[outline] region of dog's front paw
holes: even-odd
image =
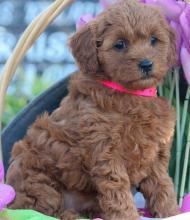
[[[179,213],[180,215],[180,211],[179,207],[176,206],[172,207],[172,204],[171,206],[167,208],[163,208],[154,214],[155,217],[160,218],[164,218],[178,215]]]
[[[78,213],[71,209],[66,209],[66,210],[62,212],[59,216],[61,220],[73,220],[80,219],[80,217],[79,213]]]
[[[102,219],[107,220],[140,220],[140,215],[139,217],[138,213],[134,213],[129,211],[128,212],[123,214],[120,214],[116,213],[118,214],[113,214],[108,216],[104,216],[104,218]]]

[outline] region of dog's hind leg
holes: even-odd
[[[66,189],[65,185],[64,183],[60,184],[56,179],[49,176],[43,171],[33,167],[27,169],[23,169],[22,164],[23,159],[19,156],[12,162],[8,170],[7,177],[7,183],[11,185],[15,188],[16,192],[16,198],[14,202],[10,204],[9,208],[14,209],[32,209],[38,211],[47,215],[56,217],[62,220],[75,220],[81,216],[85,216],[89,217],[94,214],[99,213],[97,202],[94,194],[80,191],[73,191]],[[75,178],[78,174],[77,168],[73,174]],[[65,176],[69,179],[69,172],[67,171],[68,175]],[[82,175],[81,173],[79,180],[82,179]],[[72,170],[72,166],[69,168]],[[78,185],[81,186],[81,184]]]
[[[56,217],[62,220],[75,220],[80,217],[79,213],[78,213],[71,209],[66,209],[61,205],[63,200],[64,195],[60,192],[62,191],[57,189],[56,184],[53,180],[41,173],[38,173],[34,174],[34,173],[24,181],[23,181],[19,189],[18,186],[14,186],[14,183],[10,180],[12,179],[8,178],[8,182],[15,187],[17,192],[15,201],[13,203],[9,205],[9,208],[14,209],[30,209],[38,211],[46,215]]]
[[[27,172],[22,172],[21,169],[17,169],[17,160],[15,160],[11,165],[8,171],[7,178],[7,183],[14,187],[16,191],[16,197],[12,204],[9,205],[9,208],[14,209],[32,209],[51,216],[55,216],[59,209],[61,200],[61,196],[60,192],[56,189],[56,182],[49,177],[44,173],[28,169]]]

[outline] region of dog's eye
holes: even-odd
[[[119,51],[123,50],[127,48],[127,42],[124,40],[118,40],[114,46],[115,49]]]
[[[155,36],[151,36],[150,41],[152,46],[155,46],[157,44],[158,40]]]

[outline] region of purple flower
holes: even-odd
[[[182,37],[182,28],[180,24],[174,21],[171,21],[170,23],[171,27],[175,30],[176,36],[176,42],[177,58],[177,64],[179,65],[181,64],[180,57],[181,49],[183,40]]]
[[[181,48],[181,52],[180,55],[181,59],[181,63],[183,68],[186,79],[189,85],[190,85],[190,54],[188,50],[187,49],[184,44],[183,44]]]
[[[190,5],[188,5],[182,13],[179,18],[180,24],[182,28],[182,36],[185,46],[190,54]]]
[[[105,9],[111,5],[112,4],[116,3],[118,1],[116,0],[100,0],[100,3],[103,8],[104,9]]]
[[[6,207],[6,205],[7,205],[13,201],[14,200],[16,193],[15,195],[15,191],[11,186],[1,183],[0,184],[0,211]],[[4,169],[3,164],[0,160],[0,183],[3,180],[4,176]]]
[[[186,212],[190,212],[190,194],[188,194],[184,197],[182,205],[181,210],[183,213]]]
[[[76,24],[76,28],[77,30],[89,22],[95,18],[95,17],[89,14],[87,14],[82,16],[81,16],[79,20],[78,20]]]
[[[184,9],[185,4],[183,1],[183,4],[179,4],[176,0],[158,0],[154,1],[155,3],[155,5],[159,6],[163,11],[167,18],[169,18],[171,20],[178,20],[179,17],[183,9]]]

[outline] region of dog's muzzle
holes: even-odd
[[[146,76],[145,77],[150,75],[151,72],[153,67],[153,62],[147,59],[143,59],[145,60],[140,61],[139,66],[140,69],[142,74],[144,75],[142,76]]]

